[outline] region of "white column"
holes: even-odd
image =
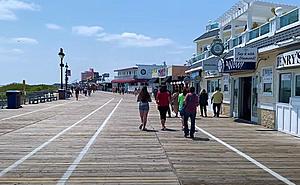
[[[247,14],[247,31],[251,30],[252,28],[253,22],[252,18],[253,19],[252,11],[249,7]]]
[[[231,38],[232,40],[235,36],[235,27],[236,25],[234,20],[232,20],[231,23]]]
[[[222,40],[223,43],[224,41],[224,30],[223,32],[224,27],[222,26],[221,25],[219,35],[221,40]]]

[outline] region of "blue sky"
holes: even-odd
[[[60,75],[58,52],[60,47],[64,48],[66,55],[65,60],[72,69],[71,82],[81,78],[79,73],[91,67],[102,73],[109,72],[113,76],[113,69],[132,66],[138,63],[145,64],[160,64],[165,60],[168,65],[175,64],[183,64],[195,51],[194,39],[204,32],[205,26],[209,20],[215,20],[238,1],[236,0],[153,0],[145,1],[135,0],[7,0],[0,0],[0,85],[15,82],[20,82],[24,79],[31,84],[38,84],[42,83],[51,84],[60,81]],[[279,3],[291,4],[300,6],[300,0],[273,0]]]

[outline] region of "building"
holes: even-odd
[[[91,68],[90,69],[86,71],[81,73],[81,81],[84,82],[97,82],[97,80],[100,80],[98,79],[102,77],[98,74],[100,73],[93,70],[95,69]]]
[[[298,111],[300,108],[300,45],[300,18],[299,9],[295,6],[272,3],[254,0],[250,1],[240,1],[218,19],[213,34],[209,37],[196,39],[198,53],[189,61],[191,65],[188,71],[190,73],[197,68],[202,70],[201,74],[203,74],[200,84],[210,92],[216,87],[220,87],[224,93],[225,97],[223,111],[230,116],[248,121],[255,124],[260,124],[266,127],[276,129],[280,131],[295,135],[300,136],[300,112]],[[208,47],[208,51],[198,48],[202,46],[207,39],[208,45],[216,34],[224,44],[225,49],[224,54],[219,57],[216,62],[211,54],[204,54],[211,52]],[[216,72],[213,70],[206,70],[205,63],[210,59],[215,65]]]
[[[118,89],[123,88],[121,87],[125,88],[125,92],[134,92],[135,89],[140,89],[144,85],[149,85],[148,81],[149,82],[152,78],[152,71],[162,67],[163,66],[157,65],[151,65],[137,64],[136,66],[114,70],[114,71],[118,75],[114,77],[114,80],[112,80],[113,88]],[[153,87],[149,86],[148,89],[151,93],[152,92],[152,88]]]

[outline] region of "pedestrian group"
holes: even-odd
[[[167,112],[170,118],[171,116],[171,108],[177,118],[179,113],[182,124],[182,129],[184,133],[184,137],[189,137],[193,139],[195,132],[195,122],[197,111],[197,107],[200,106],[200,113],[202,117],[207,117],[207,109],[209,96],[205,89],[202,89],[199,96],[195,92],[195,87],[184,88],[180,94],[178,89],[174,90],[173,94],[168,90],[166,85],[161,85],[158,91],[156,88],[153,92],[158,111],[160,116],[161,130],[164,131],[168,130],[166,126]],[[144,86],[138,95],[137,100],[139,103],[139,108],[141,123],[139,127],[140,130],[147,131],[146,127],[149,109],[149,104],[152,100],[146,86]],[[211,96],[211,102],[213,105],[213,109],[214,117],[219,117],[221,110],[221,106],[223,102],[223,95],[218,87],[216,90]],[[190,119],[190,130],[188,122]]]

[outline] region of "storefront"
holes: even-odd
[[[300,136],[300,48],[295,50],[289,51],[278,55],[277,60],[276,71],[277,79],[279,79],[278,94],[278,100],[276,104],[276,128],[280,131],[294,135]]]
[[[245,47],[243,48],[235,48],[232,56],[226,58],[221,65],[220,69],[223,74],[223,82],[224,102],[225,112],[233,117],[238,118],[254,123],[258,123],[258,112],[257,108],[258,100],[258,93],[257,89],[258,83],[258,76],[255,71],[257,62],[257,48],[249,48]]]

